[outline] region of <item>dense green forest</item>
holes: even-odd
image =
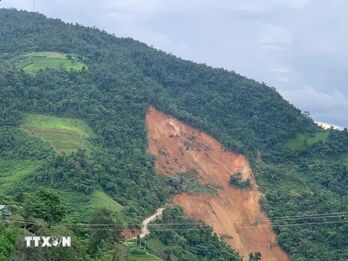
[[[37,260],[80,260],[133,260],[137,257],[152,258],[156,255],[165,260],[205,260],[239,260],[238,255],[208,230],[203,231],[193,226],[189,232],[179,232],[172,228],[152,233],[148,239],[133,245],[123,244],[119,230],[126,228],[132,229],[145,217],[167,201],[175,191],[168,182],[155,175],[153,167],[154,159],[146,153],[147,143],[144,121],[147,110],[150,105],[210,134],[223,143],[226,148],[247,155],[251,162],[258,183],[265,195],[262,205],[271,218],[280,244],[293,260],[348,260],[348,225],[345,221],[348,213],[348,132],[332,130],[325,131],[316,126],[312,120],[286,101],[272,88],[232,72],[186,61],[127,38],[118,38],[97,29],[84,27],[77,24],[66,24],[56,19],[49,19],[42,15],[23,11],[0,9],[0,204],[8,205],[17,222],[0,222],[0,260],[24,260],[28,257]],[[85,136],[77,148],[62,154],[50,143],[24,129],[31,114],[41,118],[50,117],[58,122],[73,119],[88,127],[93,134]],[[85,66],[80,70],[59,66],[28,72],[18,67],[18,58],[36,52],[54,52],[66,54],[82,62]],[[68,252],[50,250],[29,252],[24,249],[23,234],[70,234],[76,243]],[[320,215],[321,225],[313,225],[314,219],[276,220],[278,216]],[[118,229],[102,231],[78,227],[79,222],[95,224],[110,224]],[[165,213],[164,218],[169,221],[185,220],[180,209],[174,208]],[[117,203],[117,209],[101,205],[100,201]],[[326,213],[342,213],[325,217]],[[91,204],[95,206],[85,211]]]

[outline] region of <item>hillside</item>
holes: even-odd
[[[348,131],[323,130],[299,110],[285,100],[272,88],[232,72],[186,61],[127,38],[118,38],[100,30],[61,22],[36,13],[0,9],[0,204],[8,205],[16,217],[15,222],[7,223],[0,221],[0,260],[24,260],[28,258],[45,261],[48,255],[54,260],[109,260],[113,258],[142,260],[159,258],[177,260],[241,260],[237,250],[245,257],[250,249],[247,245],[254,240],[253,233],[240,231],[237,234],[246,240],[244,248],[214,235],[212,231],[218,232],[212,221],[200,217],[206,224],[188,217],[192,208],[186,207],[181,198],[187,194],[203,190],[213,194],[222,189],[217,177],[210,172],[202,176],[208,184],[200,184],[198,176],[178,175],[179,179],[190,184],[189,191],[183,192],[179,182],[155,173],[167,165],[159,165],[161,158],[151,148],[148,137],[146,118],[149,108],[154,108],[196,130],[201,131],[223,147],[215,152],[224,155],[240,155],[250,168],[252,189],[243,191],[228,186],[228,193],[246,194],[255,193],[256,212],[241,218],[253,219],[261,213],[267,218],[269,240],[278,239],[278,251],[293,260],[346,260],[348,256],[348,226],[346,222],[348,210]],[[29,251],[23,247],[22,234],[57,234],[72,235],[74,245],[67,252],[52,249],[46,252]],[[125,230],[139,230],[142,219],[172,200],[184,208],[170,204],[164,213],[161,228],[140,241],[125,245],[121,232]],[[29,57],[35,68],[18,65],[21,59]],[[234,201],[227,201],[230,213],[238,213]],[[187,172],[193,165],[167,173]],[[48,54],[60,54],[52,62]],[[30,220],[32,226],[22,226],[25,220]],[[229,230],[235,237],[238,226]],[[98,229],[98,224],[107,225],[104,230]],[[176,154],[169,154],[167,158],[170,162]],[[217,205],[223,202],[218,198],[213,199]],[[171,144],[164,143],[165,149],[170,150]],[[180,229],[169,224],[180,223]],[[257,260],[254,252],[249,260]],[[199,198],[194,203],[204,201]]]
[[[156,156],[155,168],[158,175],[165,175],[174,176],[178,174],[193,171],[197,173],[197,180],[204,185],[215,184],[220,186],[214,194],[201,192],[193,193],[184,192],[174,196],[173,202],[183,207],[184,213],[212,226],[215,232],[225,240],[228,244],[239,252],[244,258],[248,257],[249,253],[260,252],[265,260],[288,260],[287,256],[277,244],[275,235],[271,228],[270,222],[261,210],[260,202],[261,194],[258,188],[248,162],[242,155],[234,154],[224,150],[223,146],[214,139],[201,132],[183,124],[175,119],[150,108],[146,121],[149,138],[149,153]],[[229,177],[241,173],[244,180],[250,180],[250,188],[243,189],[229,185]]]

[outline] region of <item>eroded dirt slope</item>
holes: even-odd
[[[270,222],[260,208],[259,200],[262,194],[258,189],[248,162],[244,156],[226,151],[218,141],[204,133],[197,130],[151,107],[146,117],[146,126],[148,130],[148,152],[156,157],[155,168],[158,175],[175,175],[193,169],[198,173],[199,181],[204,184],[215,184],[223,186],[216,195],[208,194],[181,194],[174,197],[173,202],[183,207],[185,214],[203,221],[213,227],[214,231],[223,238],[247,260],[249,253],[254,252],[262,252],[262,260],[273,261],[289,260],[288,256],[278,245]],[[239,189],[232,187],[228,184],[230,176],[240,171],[244,179],[249,178],[252,185],[250,189]]]

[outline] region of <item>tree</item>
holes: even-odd
[[[48,223],[59,222],[64,218],[66,211],[65,204],[59,194],[53,190],[49,189],[43,189],[31,194],[28,194],[24,201],[24,215],[27,219],[31,217],[38,218],[42,219]]]
[[[260,261],[262,256],[260,252],[256,252],[254,253],[250,253],[249,256],[249,261]]]
[[[92,229],[90,241],[91,246],[94,251],[106,244],[110,245],[115,242],[120,242],[124,239],[121,233],[124,227],[122,223],[118,219],[114,219],[111,212],[104,208],[96,211],[90,223],[91,229]]]
[[[243,173],[239,172],[235,174],[230,176],[229,184],[232,186],[234,186],[241,189],[246,189],[251,187],[251,184],[250,179],[242,180],[242,174]]]

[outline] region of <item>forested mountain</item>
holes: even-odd
[[[265,196],[261,204],[271,220],[281,246],[293,260],[348,260],[348,254],[348,132],[332,130],[325,131],[316,126],[312,120],[282,98],[275,89],[232,72],[186,61],[127,38],[118,38],[103,31],[74,24],[68,24],[56,19],[49,19],[42,15],[23,11],[0,9],[0,205],[8,206],[12,214],[12,221],[0,220],[0,260],[74,260],[133,260],[138,256],[155,259],[155,255],[168,260],[240,260],[239,255],[211,232],[210,228],[203,230],[193,225],[176,206],[167,210],[164,217],[168,222],[183,222],[190,232],[175,231],[171,226],[150,236],[152,241],[142,240],[133,245],[124,244],[120,231],[138,228],[142,219],[167,202],[175,192],[169,183],[154,173],[154,158],[147,153],[147,134],[144,122],[147,110],[151,106],[211,135],[223,144],[226,149],[246,155],[250,161],[258,184]],[[23,244],[23,236],[29,233],[44,235],[71,234],[75,243],[69,251],[26,249]],[[96,224],[109,224],[113,229],[104,231],[92,228]],[[164,239],[169,234],[172,240],[167,245]],[[77,223],[91,223],[81,228]],[[249,260],[258,260],[255,254]],[[61,144],[66,138],[69,144]]]

